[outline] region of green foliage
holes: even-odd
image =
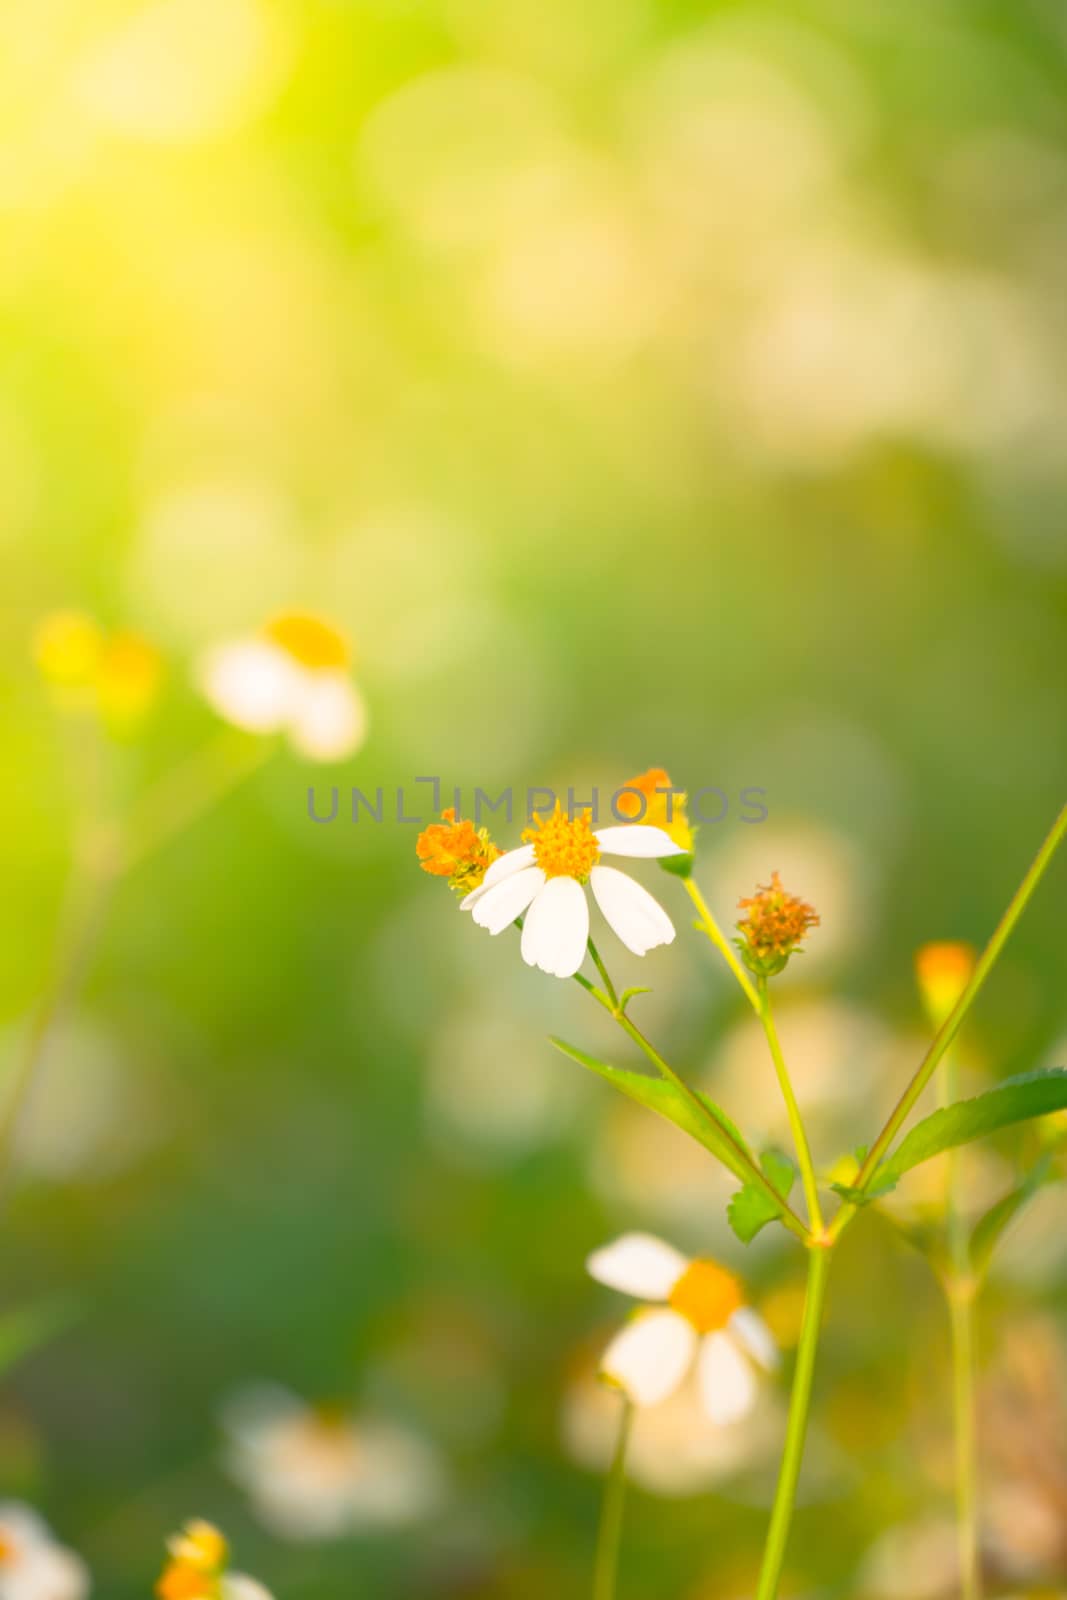
[[[1045,1152],[1019,1184],[988,1210],[975,1226],[970,1242],[969,1253],[972,1270],[980,1276],[987,1271],[994,1253],[1009,1226],[1042,1188],[1059,1178],[1052,1152]]]
[[[878,1169],[866,1188],[834,1184],[835,1191],[852,1204],[865,1205],[891,1192],[907,1171],[949,1150],[980,1139],[1009,1126],[1067,1108],[1067,1071],[1055,1069],[1019,1075],[982,1094],[941,1109],[917,1124],[906,1136],[894,1155]]]
[[[566,1056],[613,1084],[630,1098],[673,1123],[699,1142],[714,1155],[738,1178],[747,1179],[748,1175],[738,1149],[754,1160],[740,1132],[722,1109],[705,1095],[694,1091],[694,1095],[709,1116],[702,1118],[693,1102],[670,1082],[647,1073],[614,1067],[553,1036],[551,1043]],[[715,1126],[723,1130],[728,1137],[716,1138]]]
[[[728,1211],[728,1219],[734,1232],[743,1243],[750,1243],[766,1224],[776,1219],[779,1214],[766,1191],[749,1182],[731,1199]],[[784,1199],[788,1199],[796,1177],[796,1169],[793,1162],[780,1152],[772,1149],[761,1153],[760,1160],[761,1168],[776,1192]]]
[[[12,1367],[66,1329],[75,1318],[75,1309],[69,1299],[52,1297],[9,1311],[0,1317],[0,1374],[4,1374]]]

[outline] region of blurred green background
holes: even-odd
[[[158,707],[136,734],[107,744],[118,811],[218,733],[193,684],[197,652],[289,605],[317,608],[350,630],[373,729],[351,763],[314,770],[284,751],[119,885],[20,1128],[2,1223],[3,1310],[69,1295],[66,1329],[6,1373],[0,1398],[0,1489],[39,1506],[111,1600],[149,1593],[164,1533],[188,1514],[212,1515],[281,1600],[571,1597],[586,1594],[604,1445],[585,1372],[624,1308],[583,1276],[584,1253],[625,1227],[653,1228],[742,1269],[785,1343],[795,1332],[799,1253],[767,1233],[746,1254],[724,1228],[724,1182],[672,1131],[650,1125],[548,1048],[549,1030],[625,1059],[580,991],[523,968],[514,940],[488,941],[416,865],[411,825],[311,825],[306,790],[412,784],[609,786],[662,763],[680,786],[765,789],[768,821],[746,826],[736,807],[701,835],[698,876],[721,918],[775,867],[824,917],[782,988],[782,1032],[825,1162],[875,1132],[923,1048],[911,955],[929,937],[985,940],[1064,797],[1067,443],[1067,14],[1059,0],[799,0],[789,5],[683,0],[8,0],[0,65],[0,559],[5,773],[0,834],[7,933],[0,991],[8,1062],[49,963],[82,777],[67,762],[67,722],[33,671],[30,640],[42,615],[72,605],[155,640],[168,668]],[[934,1599],[954,1593],[942,1556],[950,1498],[946,1326],[930,1273],[872,1217],[849,1233],[835,1276],[789,1594]],[[1013,1237],[984,1312],[987,1558],[999,1593],[1067,1583],[1065,1201],[1049,1192]],[[415,1533],[285,1541],[254,1518],[221,1462],[220,1406],[251,1378],[413,1423],[446,1463],[445,1500]],[[671,1494],[635,1488],[627,1526],[621,1600],[743,1600],[751,1591],[780,1435],[780,1393],[766,1416]],[[780,1127],[769,1068],[726,976],[690,930],[680,887],[646,872],[681,934],[644,963],[610,952],[620,982],[650,982],[646,1028],[757,1137]],[[1061,861],[1013,940],[964,1046],[968,1083],[1067,1057]],[[974,1193],[994,1192],[1022,1148],[1018,1138],[971,1166]]]

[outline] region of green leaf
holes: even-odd
[[[744,1243],[750,1243],[766,1224],[776,1219],[780,1214],[765,1191],[748,1181],[734,1196],[728,1208],[728,1220],[737,1237]],[[760,1157],[761,1168],[774,1189],[784,1200],[789,1197],[796,1175],[794,1164],[788,1157],[773,1149],[764,1152]]]
[[[987,1271],[996,1248],[1009,1226],[1041,1188],[1059,1179],[1052,1152],[1046,1152],[1017,1187],[1006,1195],[986,1212],[974,1227],[969,1247],[972,1269],[979,1276]]]
[[[748,1175],[743,1162],[729,1139],[754,1160],[742,1135],[723,1110],[706,1096],[694,1091],[708,1117],[702,1117],[689,1098],[667,1080],[650,1074],[614,1067],[553,1036],[551,1043],[566,1056],[608,1081],[631,1099],[670,1121],[694,1138],[720,1160],[735,1176],[744,1180]],[[728,1137],[717,1137],[717,1129],[723,1130]]]
[[[52,1298],[10,1311],[0,1316],[0,1374],[4,1373],[22,1359],[62,1331],[75,1320],[76,1312],[71,1300],[62,1298]]]
[[[879,1168],[867,1190],[868,1199],[889,1192],[907,1171],[947,1150],[973,1141],[1013,1124],[1067,1108],[1067,1071],[1054,1069],[1025,1074],[1006,1080],[987,1092],[937,1111],[922,1121],[908,1133],[895,1153]]]

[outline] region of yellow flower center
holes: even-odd
[[[348,665],[350,658],[348,642],[341,632],[319,617],[310,614],[293,612],[277,616],[265,627],[266,636],[304,667],[312,671],[342,669]]]
[[[10,1564],[16,1555],[16,1547],[7,1535],[0,1531],[0,1567]]]
[[[557,804],[554,813],[546,818],[536,816],[536,827],[528,828],[523,834],[524,841],[533,845],[536,862],[548,878],[571,877],[583,883],[599,860],[600,852],[589,815],[583,812],[570,819]]]
[[[712,1261],[696,1260],[689,1265],[672,1289],[669,1299],[672,1308],[687,1319],[699,1333],[709,1333],[725,1327],[731,1316],[744,1304],[739,1282],[733,1274]]]
[[[196,1520],[187,1524],[169,1543],[170,1553],[175,1563],[204,1572],[211,1573],[224,1567],[228,1556],[228,1546],[224,1535],[207,1521]]]

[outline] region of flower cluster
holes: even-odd
[[[480,887],[489,868],[503,853],[492,841],[486,828],[478,828],[469,820],[457,821],[454,807],[442,812],[442,821],[431,825],[419,835],[416,848],[422,869],[432,875],[448,878],[450,887],[465,896]]]
[[[481,885],[461,902],[461,908],[472,912],[474,922],[496,936],[524,916],[520,953],[527,964],[564,979],[578,972],[586,956],[590,931],[589,907],[585,892],[586,884],[609,925],[626,947],[639,956],[673,940],[676,932],[666,912],[650,894],[619,870],[602,864],[602,856],[651,859],[681,854],[680,847],[659,828],[637,824],[594,829],[585,812],[569,817],[557,804],[555,811],[525,832],[523,845],[500,856],[487,871]]]
[[[742,937],[735,942],[748,968],[758,976],[772,976],[782,971],[811,928],[819,926],[820,918],[811,905],[786,891],[776,870],[769,885],[760,886],[756,894],[739,900],[739,909],[747,910],[748,916],[736,925]]]
[[[229,1571],[229,1549],[226,1539],[216,1527],[202,1520],[192,1520],[168,1542],[168,1559],[156,1587],[157,1600],[271,1600],[269,1592],[257,1581],[242,1574]]]
[[[645,772],[629,779],[619,792],[616,803],[616,811],[623,816],[662,829],[688,857],[695,848],[695,831],[689,824],[686,807],[687,795],[673,789],[669,775],[664,768],[651,768]]]

